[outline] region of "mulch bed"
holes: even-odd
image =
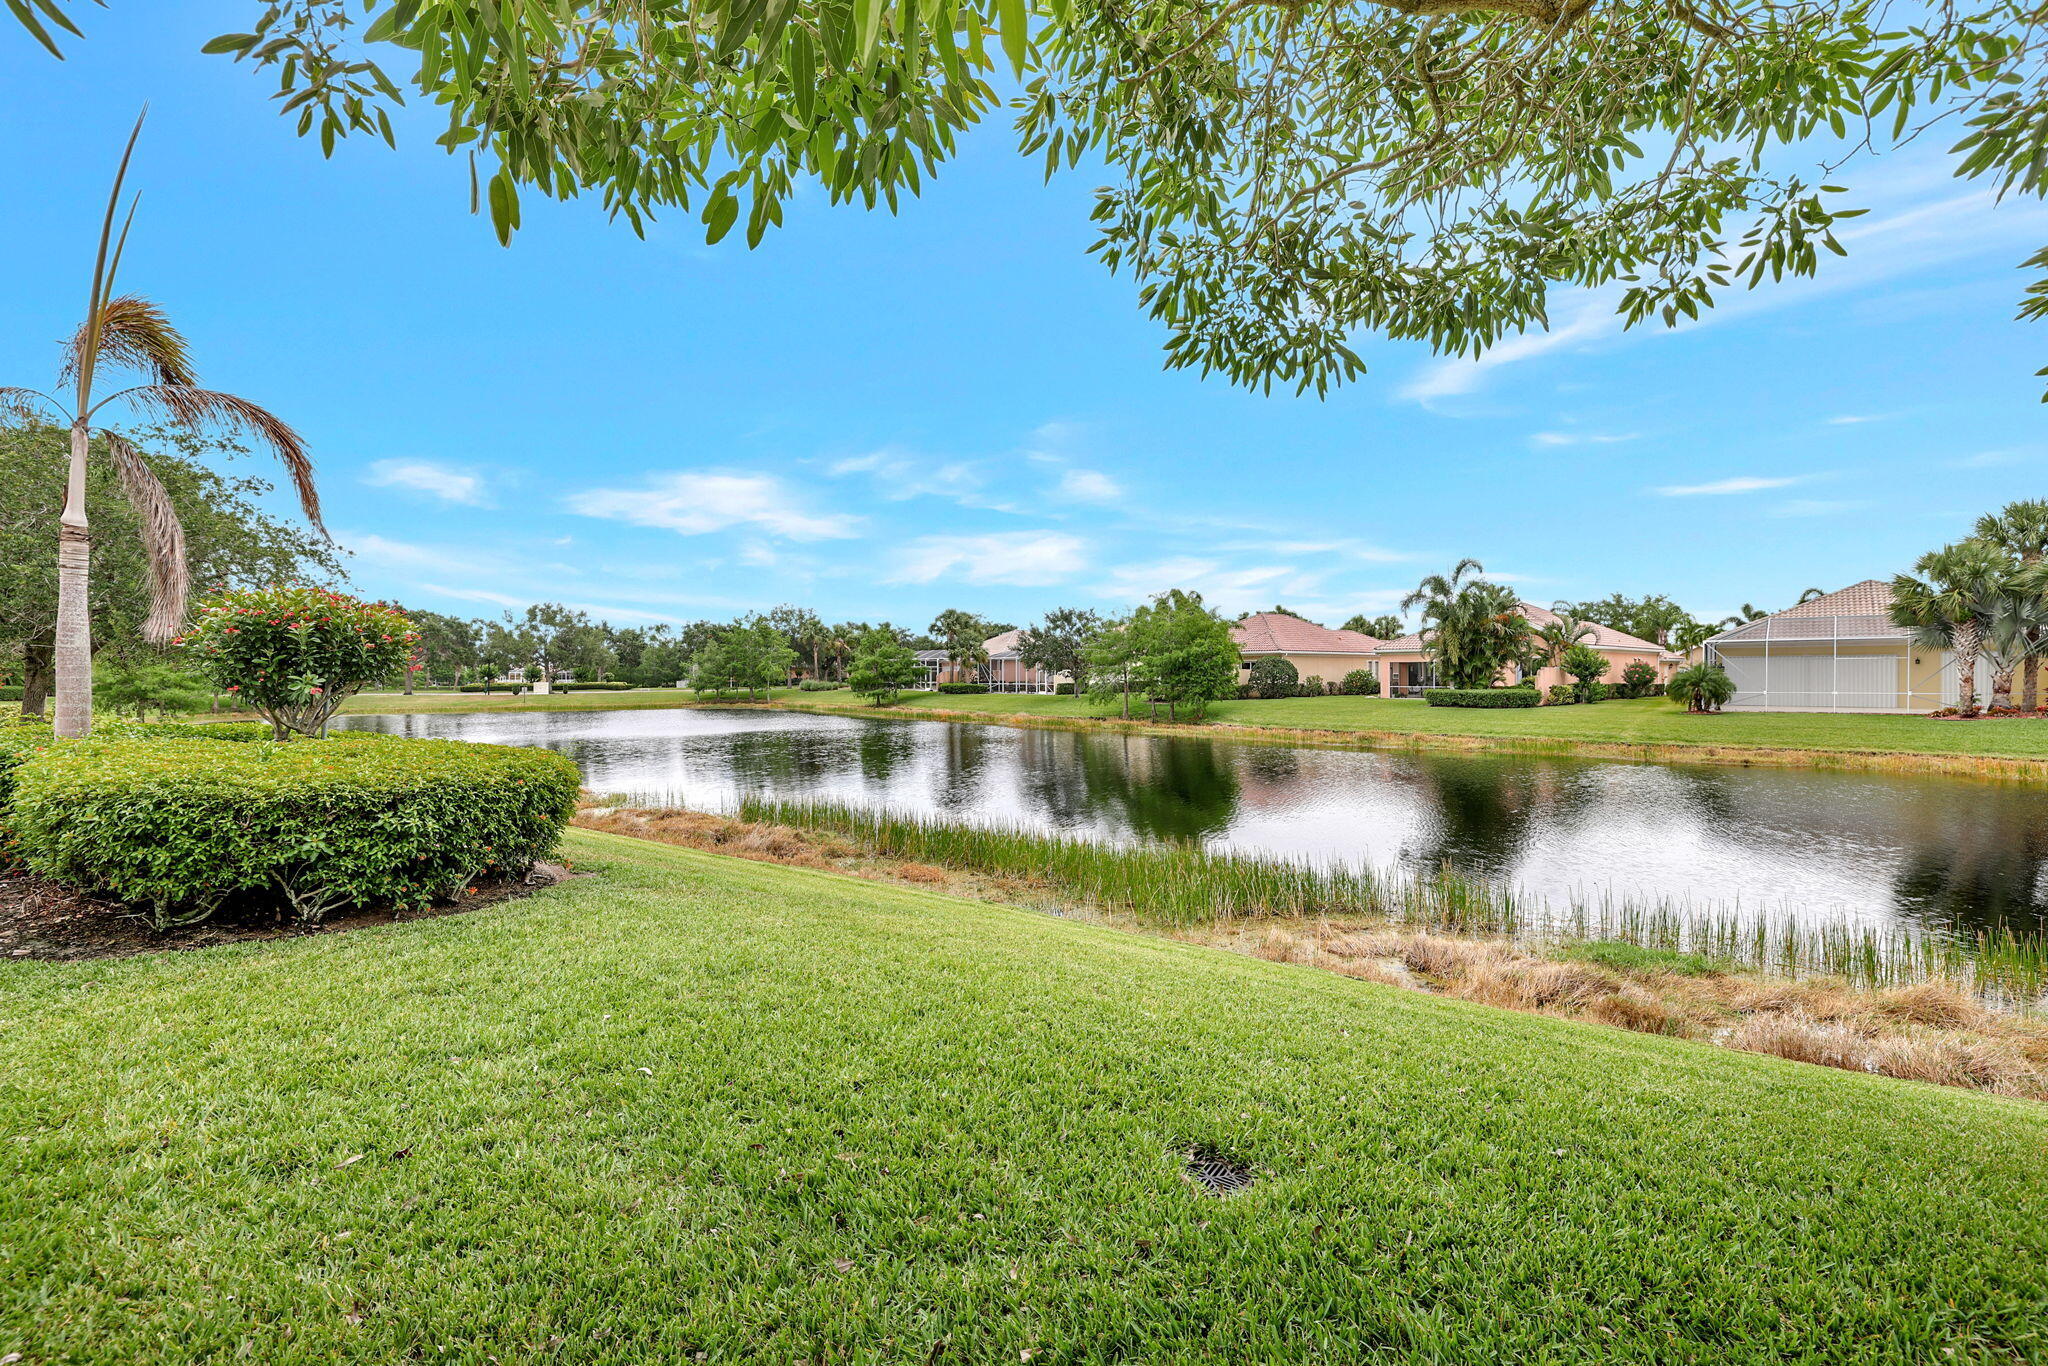
[[[574,876],[563,866],[543,863],[524,878],[513,876],[476,882],[469,893],[453,901],[414,911],[368,910],[332,915],[315,927],[222,918],[159,932],[121,903],[88,896],[72,888],[25,873],[0,873],[0,957],[16,960],[74,961],[206,948],[233,943],[342,933],[350,930],[463,913],[521,897]]]

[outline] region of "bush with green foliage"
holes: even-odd
[[[1734,682],[1724,669],[1718,666],[1702,663],[1678,671],[1667,681],[1665,695],[1682,704],[1690,713],[1718,712],[1733,696],[1736,690]]]
[[[1423,691],[1423,698],[1428,705],[1438,707],[1511,709],[1536,707],[1539,700],[1534,690],[1515,687],[1472,689],[1435,688]]]
[[[1360,669],[1346,673],[1339,686],[1340,694],[1350,696],[1377,696],[1381,690],[1380,680],[1374,670]]]
[[[95,666],[93,684],[95,710],[116,715],[131,715],[145,721],[151,712],[162,715],[200,711],[212,700],[212,688],[203,676],[161,661],[144,659],[131,661],[105,660]]]
[[[1075,696],[1077,691],[1075,684],[1071,682],[1055,683],[1054,696]]]
[[[22,702],[24,695],[24,687],[17,685],[10,686],[0,686],[0,702]]]
[[[816,692],[840,690],[847,685],[841,682],[811,678],[805,678],[799,684],[799,690],[805,692]]]
[[[551,684],[551,690],[561,692],[620,691],[633,689],[636,685],[629,681],[613,680],[595,680],[591,681],[568,681]]]
[[[1612,662],[1598,651],[1583,642],[1574,642],[1563,652],[1560,662],[1561,669],[1574,680],[1574,690],[1579,701],[1590,702],[1601,700],[1602,694],[1597,691],[1601,678],[1612,669]]]
[[[178,640],[200,672],[271,722],[276,740],[324,736],[329,719],[351,695],[408,667],[418,635],[397,608],[322,589],[297,585],[219,593],[197,604],[194,624]]]
[[[877,707],[893,702],[899,693],[911,687],[920,677],[920,668],[915,654],[894,630],[877,628],[863,634],[857,644],[849,676],[849,683],[853,691],[869,698]]]
[[[1656,668],[1643,660],[1631,661],[1623,670],[1616,694],[1625,698],[1639,698],[1649,695],[1656,682]]]
[[[581,777],[574,763],[553,751],[441,740],[405,740],[351,732],[307,745],[176,744],[149,740],[102,739],[44,747],[16,765],[10,822],[29,867],[46,876],[118,899],[147,913],[159,927],[203,920],[225,906],[276,908],[300,923],[313,923],[340,909],[373,906],[418,907],[459,892],[480,875],[522,872],[553,849],[574,808]]]
[[[1556,706],[1577,704],[1581,700],[1576,688],[1570,684],[1555,684],[1546,689],[1542,700],[1544,705]]]
[[[988,685],[977,682],[949,682],[937,684],[937,693],[957,695],[985,694],[990,691]]]
[[[1247,684],[1253,697],[1269,700],[1297,696],[1300,678],[1296,665],[1283,657],[1265,657],[1253,660],[1248,673]]]

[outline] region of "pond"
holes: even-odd
[[[1577,760],[1523,756],[1318,750],[1187,737],[1164,738],[730,709],[341,717],[336,724],[403,735],[546,746],[576,759],[591,790],[626,794],[635,802],[731,811],[744,792],[785,799],[819,798],[1123,840],[1191,840],[1222,847],[1426,871],[1444,866],[1518,888],[1558,905],[1575,898],[1643,899],[1971,933],[2000,928],[2036,932],[2048,927],[2048,788],[1965,779]]]

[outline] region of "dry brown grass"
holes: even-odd
[[[1582,1019],[1640,1032],[1687,1037],[1802,1062],[1919,1081],[2048,1100],[2048,1020],[1998,1014],[1954,985],[1936,982],[1872,993],[1828,977],[1791,981],[1740,973],[1688,975],[1658,971],[1626,973],[1549,956],[1538,948],[1504,941],[1407,932],[1357,921],[1241,920],[1170,932],[1176,938],[1391,986],[1425,990],[1496,1007]],[[980,876],[935,866],[872,857],[839,837],[692,811],[591,806],[579,813],[577,825],[766,862],[823,869],[948,891],[980,899],[1086,913],[1030,879]]]

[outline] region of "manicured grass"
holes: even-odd
[[[1963,722],[1919,716],[1801,713],[1690,715],[1661,697],[1529,710],[1436,709],[1414,701],[1351,696],[1218,703],[1211,710],[1211,724],[1174,729],[1215,734],[1228,727],[1325,732],[1393,743],[1457,743],[1471,739],[1569,751],[1575,747],[1645,747],[1645,757],[1680,756],[1679,747],[1731,751],[1770,749],[1827,754],[1922,755],[2048,761],[2048,720],[1999,719]],[[669,689],[524,697],[473,694],[369,695],[353,699],[344,710],[371,713],[619,709],[697,705],[689,691]],[[1105,719],[1083,699],[1030,694],[943,695],[907,694],[895,712],[941,710],[980,720],[1028,719],[1085,724]],[[885,716],[891,712],[846,691],[804,693],[795,689],[777,689],[775,703],[806,710]]]
[[[1219,702],[1210,712],[1213,724],[1344,732],[1369,732],[1402,737],[1476,737],[1603,744],[1762,747],[1820,751],[1966,755],[2048,760],[2048,721],[2025,719],[1954,721],[1921,716],[1803,713],[1729,713],[1694,717],[1662,697],[1521,710],[1432,708],[1415,701],[1356,696]],[[1003,716],[1086,718],[1102,714],[1084,700],[1029,694],[999,694],[934,697],[916,693],[904,705]],[[830,693],[804,695],[803,706],[858,711],[865,700]]]
[[[1483,1007],[922,892],[579,832],[569,852],[605,875],[474,914],[335,936],[86,965],[0,964],[0,1348],[33,1363],[449,1361],[1030,1362],[2020,1361],[2048,1354],[2048,1109]],[[1224,1201],[1182,1179],[1180,1153],[1200,1144],[1253,1165],[1258,1183]]]

